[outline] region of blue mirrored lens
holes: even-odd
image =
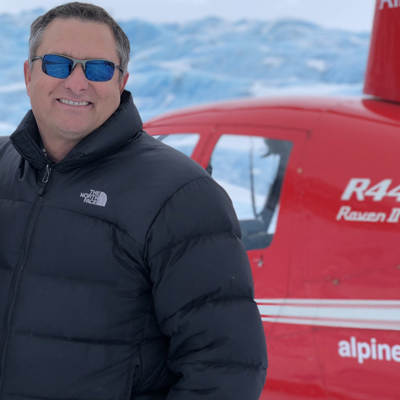
[[[61,79],[65,79],[71,74],[74,62],[66,57],[55,55],[44,55],[42,62],[42,68],[43,72],[50,76]],[[114,74],[114,66],[111,62],[103,60],[92,60],[86,62],[85,69],[85,75],[88,80],[100,82],[111,80]]]
[[[85,74],[88,80],[95,81],[106,81],[111,80],[114,74],[114,68],[113,64],[107,61],[99,60],[95,60],[86,62],[86,69]]]
[[[42,68],[43,72],[50,76],[61,79],[63,79],[69,76],[71,72],[73,63],[72,61],[66,58],[60,56],[54,55],[45,55],[42,61]]]

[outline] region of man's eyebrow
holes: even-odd
[[[70,53],[59,52],[55,51],[48,51],[42,54],[43,55],[56,55],[68,57],[73,58],[75,58],[71,56],[73,55],[70,55]]]
[[[104,60],[111,61],[110,58],[104,57],[96,57],[80,58],[76,58],[71,55],[71,53],[49,52],[45,53],[47,54],[51,54],[68,57],[77,60]]]

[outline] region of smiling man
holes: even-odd
[[[128,78],[129,40],[116,22],[100,7],[82,3],[71,3],[54,8],[33,22],[31,29],[29,60],[24,65],[26,85],[32,107],[10,139],[0,137],[0,400],[56,399],[137,400],[257,400],[265,380],[267,363],[264,334],[253,291],[252,277],[245,250],[240,239],[240,228],[228,196],[201,167],[179,152],[159,142],[145,133],[130,93],[124,90]]]
[[[120,61],[115,44],[113,33],[108,25],[98,22],[86,22],[76,19],[63,19],[57,18],[49,23],[34,53],[40,55],[25,62],[24,69],[27,91],[31,99],[32,109],[45,147],[48,153],[55,161],[59,161],[81,140],[103,124],[117,109],[120,103],[120,97],[128,79],[129,74],[118,65]],[[71,66],[71,57],[78,59],[99,59],[111,62],[109,68],[113,74],[110,80],[104,81],[93,81],[86,77],[81,63],[76,63],[75,68]],[[70,74],[63,79],[55,79],[50,75],[54,69],[56,75],[64,68]],[[106,63],[102,62],[91,66],[90,62],[85,65],[88,74],[91,68],[107,68]],[[67,58],[62,59],[57,55],[62,55]],[[33,37],[32,42],[37,38]]]

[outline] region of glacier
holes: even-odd
[[[296,95],[361,95],[370,39],[370,32],[357,33],[325,28],[305,21],[288,19],[273,21],[247,20],[229,21],[215,17],[208,18],[182,23],[152,23],[138,19],[119,22],[131,41],[131,59],[129,65],[130,78],[127,87],[132,93],[142,118],[146,120],[161,113],[191,105],[237,98]],[[26,94],[23,73],[23,63],[28,53],[29,26],[36,17],[44,13],[41,8],[15,14],[0,14],[0,135],[10,135],[30,107],[29,99]]]

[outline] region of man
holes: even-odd
[[[129,41],[115,21],[101,8],[84,3],[70,3],[51,10],[32,23],[29,59],[24,66],[26,86],[32,107],[10,139],[0,140],[0,400],[56,399],[127,400],[258,399],[264,383],[267,365],[264,334],[253,296],[252,279],[246,253],[240,240],[240,229],[229,198],[203,169],[187,157],[152,138],[145,133],[129,92],[124,90],[128,77]]]

